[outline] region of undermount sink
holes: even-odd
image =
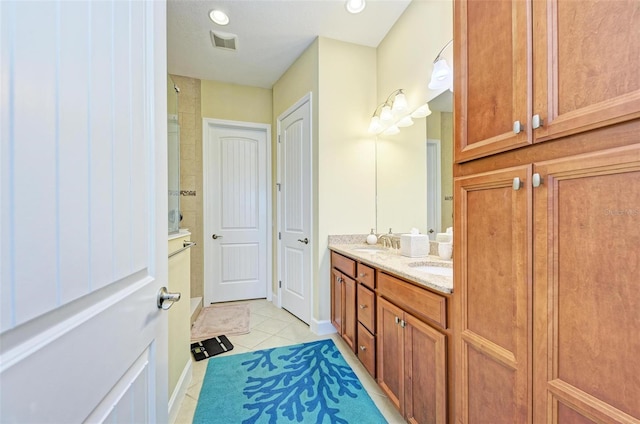
[[[417,271],[428,273],[434,275],[453,277],[453,271],[452,267],[448,264],[441,264],[431,263],[419,262],[408,264],[411,268]]]
[[[352,250],[356,252],[368,253],[372,253],[383,252],[387,250],[386,248],[382,247],[371,246],[369,247],[361,247],[353,248]]]

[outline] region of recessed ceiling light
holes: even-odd
[[[215,23],[219,25],[227,25],[229,22],[229,18],[226,14],[225,12],[219,10],[215,10],[215,9],[210,11],[209,16],[211,20]],[[360,0],[363,1],[365,0]]]
[[[345,6],[348,12],[355,14],[359,13],[363,11],[366,5],[366,4],[365,0],[347,0]]]

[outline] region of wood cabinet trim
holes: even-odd
[[[336,268],[346,275],[352,278],[356,278],[356,261],[350,258],[344,256],[335,252],[331,251],[331,261],[332,267]]]
[[[443,329],[447,329],[447,320],[446,297],[434,293],[422,288],[416,286],[398,278],[380,271],[379,270],[377,275],[378,293],[379,295],[396,304],[406,310],[411,312],[418,317]]]

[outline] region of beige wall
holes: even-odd
[[[312,130],[313,182],[312,203],[318,205],[317,179],[318,175],[317,159],[318,151],[318,93],[319,89],[318,72],[318,57],[319,42],[317,38],[278,80],[273,87],[273,120],[272,143],[273,153],[277,151],[276,141],[277,137],[277,121],[278,117],[308,93],[312,95],[311,111],[312,115]],[[279,259],[277,255],[277,237],[273,237],[274,279],[273,277],[274,293],[277,293],[276,284],[277,263]],[[314,250],[317,249],[317,219],[313,225],[313,234],[311,238]],[[273,154],[274,163],[272,168],[274,173],[274,181],[277,181],[276,175],[277,171],[277,155]],[[273,218],[277,221],[277,202],[273,201]],[[317,279],[312,282],[314,290],[314,299],[318,299],[317,289]],[[317,316],[316,311],[318,302],[314,301],[313,317]],[[314,271],[318,266],[317,261],[314,257],[312,265]],[[274,201],[276,197],[275,190],[272,194]]]
[[[371,110],[378,104],[383,102],[390,93],[397,89],[404,89],[410,107],[416,108],[439,94],[428,89],[428,84],[433,67],[433,61],[442,47],[453,38],[452,2],[439,0],[433,1],[413,1],[377,48],[377,103],[371,105]],[[391,226],[394,232],[406,232],[415,226],[423,232],[427,231],[426,218],[426,123],[424,118],[414,120],[415,124],[411,127],[401,129],[400,135],[379,137],[378,152],[378,230],[386,232]],[[444,55],[451,66],[452,48],[449,47]]]
[[[180,199],[183,218],[181,228],[188,228],[192,234],[192,238],[197,244],[191,251],[191,297],[203,297],[204,290],[203,225],[203,209],[202,192],[203,188],[202,135],[202,119],[206,118],[272,124],[272,90],[190,78],[172,75],[174,81],[181,91],[179,96],[178,107],[181,130],[181,153],[180,164],[181,178],[180,183],[183,194]]]
[[[330,262],[327,247],[327,235],[357,232],[366,233],[375,223],[375,147],[373,138],[366,132],[369,118],[369,104],[375,103],[375,49],[320,37],[311,45],[274,86],[274,127],[278,116],[284,112],[308,92],[312,92],[313,147],[314,217],[312,241],[315,254],[313,261],[314,276],[313,287],[314,305],[311,317],[318,321],[330,320]]]
[[[200,80],[181,76],[171,75],[175,83],[181,89],[178,98],[178,112],[180,128],[180,189],[183,194],[180,198],[180,206],[183,217],[180,227],[189,229],[191,233],[191,240],[197,243],[191,250],[191,297],[203,297],[203,261],[202,182],[202,136],[201,95]]]
[[[203,118],[212,118],[226,120],[271,124],[272,122],[272,90],[268,89],[231,84],[214,81],[202,80],[201,85],[201,109]]]
[[[375,139],[367,132],[371,111],[370,105],[375,102],[376,71],[376,49],[326,38],[319,38],[319,122],[317,163],[318,175],[318,203],[316,220],[318,224],[318,274],[315,318],[319,320],[330,320],[330,256],[327,247],[327,237],[332,234],[367,234],[375,225]]]

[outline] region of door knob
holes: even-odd
[[[307,238],[303,239],[305,240],[300,239],[296,240],[302,243],[307,244],[309,243],[309,239]]]
[[[212,235],[212,239],[216,240],[214,239],[222,238],[223,236],[215,234]]]
[[[166,287],[162,287],[158,292],[157,301],[157,306],[159,309],[168,310],[175,302],[179,301],[181,297],[181,293],[172,293],[168,292]]]

